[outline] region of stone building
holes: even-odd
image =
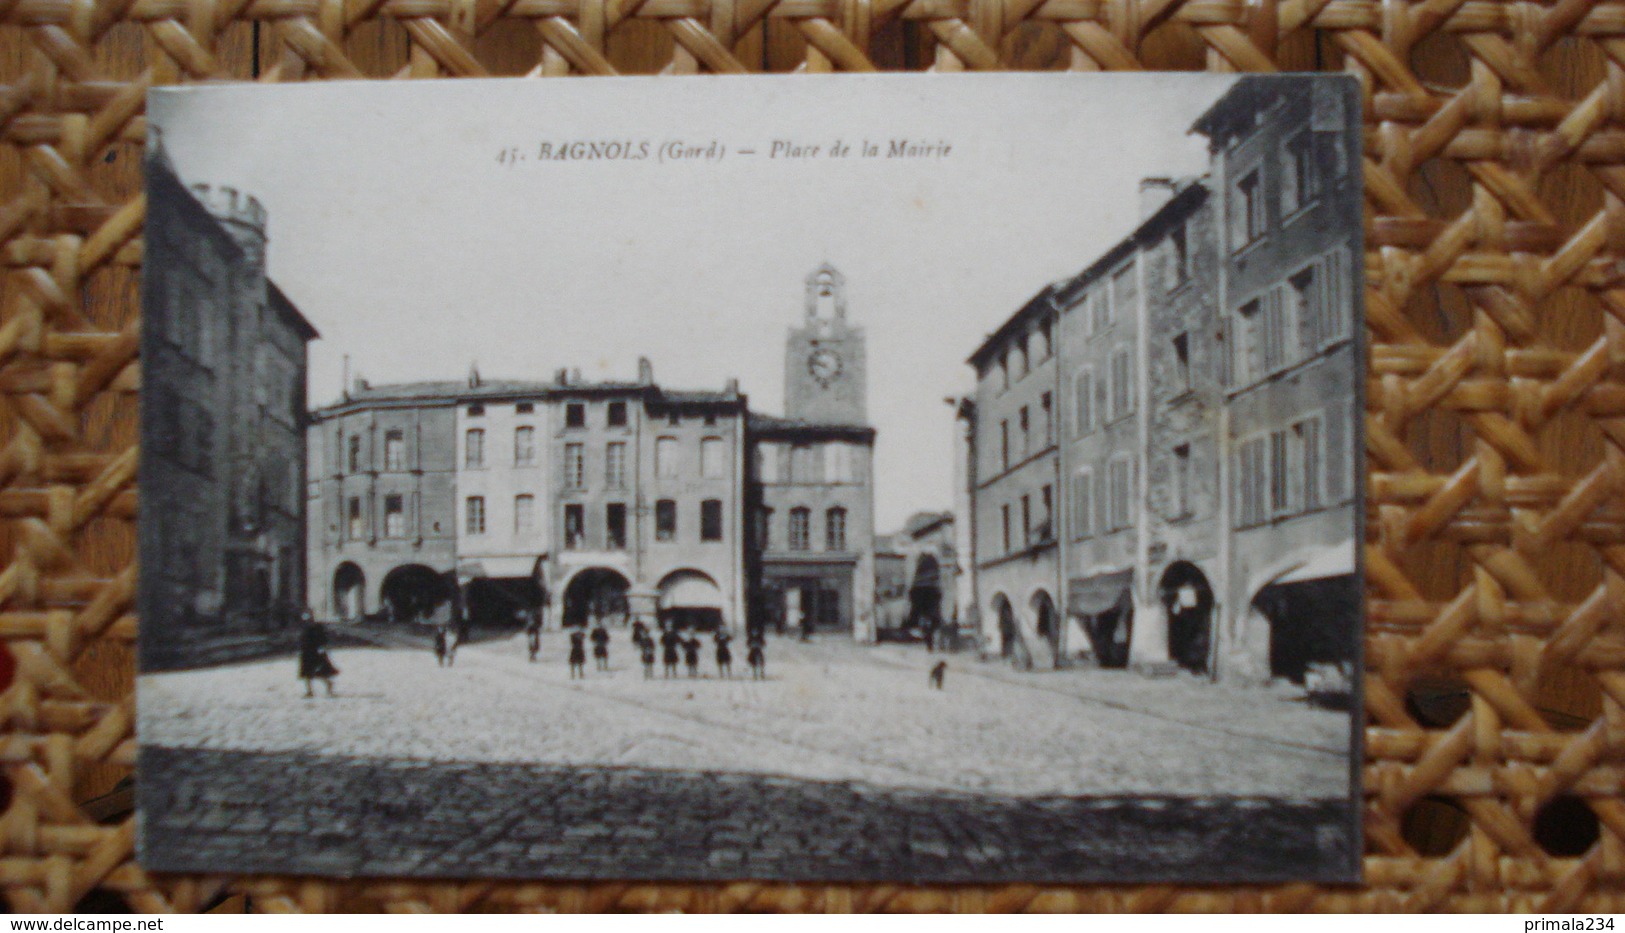
[[[312,412],[309,429],[310,525],[308,557],[311,608],[318,618],[350,622],[369,616],[386,616],[402,622],[449,622],[456,595],[456,431],[458,402],[469,387],[454,381],[374,386],[359,379],[341,401]]]
[[[877,631],[883,637],[905,633],[916,635],[929,627],[956,629],[961,621],[958,602],[960,569],[955,514],[951,512],[920,512],[911,516],[899,531],[877,537],[875,554]]]
[[[988,647],[1024,666],[1056,667],[1062,654],[1058,594],[1062,592],[1056,514],[1060,460],[1058,449],[1060,366],[1057,356],[1057,287],[1045,286],[968,358],[978,375],[975,396],[974,477],[970,480],[975,563],[983,640]]]
[[[741,626],[744,615],[744,398],[733,384],[718,392],[667,391],[654,383],[651,366],[642,362],[638,381],[588,383],[566,371],[550,382],[468,380],[373,387],[360,382],[347,398],[314,414],[311,449],[323,477],[310,488],[326,523],[310,548],[311,578],[326,581],[316,607],[338,620],[382,617],[405,623],[446,623],[456,616],[486,627],[520,625],[519,612],[537,612],[549,627],[587,624],[591,619],[668,618],[696,627]]]
[[[566,372],[549,391],[554,414],[549,441],[558,471],[551,486],[554,538],[549,574],[552,603],[561,624],[569,626],[623,613],[698,628],[742,628],[746,620],[745,536],[746,400],[732,380],[722,391],[671,391],[655,385],[651,367],[644,360],[636,383],[585,383]]]
[[[252,655],[287,642],[304,601],[304,442],[306,347],[317,333],[266,275],[266,211],[257,199],[231,188],[183,184],[160,146],[149,160],[142,350],[141,565],[142,666],[148,670],[215,662]]]
[[[1210,140],[1213,186],[1220,202],[1215,215],[1224,218],[1220,299],[1227,347],[1225,425],[1230,497],[1226,623],[1219,632],[1221,672],[1255,680],[1273,676],[1302,681],[1313,667],[1342,667],[1344,677],[1357,653],[1361,598],[1357,569],[1362,494],[1354,482],[1360,457],[1361,324],[1356,315],[1362,279],[1359,137],[1348,130],[1359,110],[1353,81],[1252,77],[1240,79],[1194,126]]]
[[[979,378],[976,396],[960,404],[972,474],[966,483],[973,527],[972,590],[980,608],[984,638],[1005,652],[1017,641],[1034,664],[1085,658],[1103,666],[1190,672],[1244,681],[1330,677],[1344,686],[1357,648],[1360,596],[1356,570],[1359,358],[1357,313],[1360,215],[1352,85],[1315,78],[1242,78],[1195,125],[1211,142],[1210,173],[1198,179],[1146,179],[1138,227],[1077,274],[1041,290],[971,356]],[[1063,576],[1067,625],[1042,627],[1052,612],[1042,588],[1053,575]],[[1066,433],[1058,451],[1032,445],[1033,411]],[[1035,360],[1032,347],[1049,345],[1044,322],[1058,318],[1056,361]],[[1043,504],[1037,539],[1031,517],[1035,491]]]
[[[781,630],[850,633],[861,642],[875,639],[874,597],[873,454],[875,431],[867,424],[865,339],[862,329],[848,321],[844,277],[826,263],[805,279],[804,324],[791,330],[786,345],[784,418],[752,412],[749,422],[754,473],[750,495],[755,517],[753,571],[758,624]]]
[[[1067,653],[1089,653],[1100,665],[1158,667],[1174,661],[1192,670],[1206,670],[1213,599],[1207,579],[1217,574],[1218,424],[1216,250],[1207,186],[1200,180],[1147,179],[1141,186],[1143,221],[1134,231],[1063,287],[1062,352],[1068,371],[1063,472],[1067,477],[1063,548],[1067,579]]]

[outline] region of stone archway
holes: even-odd
[[[605,567],[592,567],[581,570],[570,579],[564,590],[561,623],[564,627],[588,627],[600,621],[609,624],[627,621],[629,608],[627,595],[631,584],[624,575],[614,569]]]
[[[350,622],[361,621],[366,611],[365,589],[366,585],[365,572],[356,564],[348,561],[341,564],[335,569],[332,588],[333,598],[333,610],[339,621]]]
[[[1205,574],[1194,564],[1188,561],[1176,561],[1164,571],[1159,584],[1159,597],[1167,612],[1167,646],[1169,658],[1181,667],[1194,673],[1204,674],[1209,672],[1213,628],[1214,596]]]
[[[659,619],[662,626],[701,631],[712,631],[725,627],[722,591],[714,579],[704,572],[691,569],[681,569],[668,574],[657,586]]]
[[[1029,602],[1029,608],[1032,614],[1035,631],[1040,639],[1047,647],[1052,658],[1059,656],[1061,632],[1060,622],[1053,600],[1046,590],[1040,589],[1034,593]]]
[[[384,578],[380,591],[381,602],[389,612],[392,621],[404,624],[421,624],[430,622],[441,609],[450,604],[455,595],[453,585],[445,576],[422,564],[409,564],[393,568]]]
[[[934,630],[941,622],[941,611],[942,595],[940,565],[934,554],[920,554],[916,562],[908,594],[909,608],[908,627],[919,627],[926,630]]]

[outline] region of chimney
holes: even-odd
[[[652,363],[647,357],[640,356],[638,359],[638,384],[647,386],[654,384],[654,377]]]
[[[359,394],[366,391],[370,388],[370,383],[364,378],[358,377],[354,380],[355,392]]]
[[[571,368],[569,375],[569,380],[570,384],[579,386],[583,383],[582,374],[580,368]]]
[[[737,396],[739,393],[739,380],[735,377],[730,377],[725,384],[725,393],[730,396]]]
[[[1148,177],[1141,180],[1139,184],[1140,221],[1148,219],[1172,199],[1175,187],[1175,180],[1168,177]]]
[[[477,362],[472,362],[471,365],[468,378],[468,386],[471,388],[479,388],[482,384],[482,380],[477,367]]]
[[[565,368],[558,368],[555,374],[555,381],[558,386],[569,386],[569,371]]]

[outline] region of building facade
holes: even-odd
[[[1062,657],[1059,599],[1061,580],[1056,514],[1060,461],[1058,448],[1060,365],[1057,349],[1059,311],[1055,286],[1046,286],[981,345],[968,361],[976,369],[974,467],[971,489],[975,569],[984,643],[1023,666],[1055,667]]]
[[[1194,127],[1209,138],[1214,189],[1222,199],[1216,215],[1224,217],[1220,300],[1228,354],[1224,381],[1230,499],[1227,603],[1232,608],[1218,638],[1233,674],[1245,678],[1284,677],[1301,681],[1316,668],[1350,667],[1357,654],[1361,596],[1357,572],[1361,493],[1357,486],[1363,366],[1357,298],[1363,283],[1359,137],[1347,130],[1359,108],[1353,82],[1261,80],[1243,77]]]
[[[752,561],[757,623],[778,630],[848,633],[865,643],[875,639],[873,484],[874,429],[867,424],[865,339],[862,329],[848,321],[844,276],[825,263],[805,279],[804,323],[790,331],[786,344],[784,417],[753,413],[750,419],[755,554]]]
[[[876,544],[876,600],[877,630],[882,638],[889,635],[917,634],[927,629],[957,628],[962,623],[959,608],[959,563],[957,523],[953,512],[921,512],[911,516],[900,531],[878,537]]]
[[[147,670],[193,665],[248,656],[274,646],[291,632],[305,599],[304,550],[305,388],[307,344],[317,333],[266,275],[266,213],[258,200],[236,189],[183,184],[160,147],[149,160],[148,260],[143,281],[143,338],[141,560],[142,666]]]
[[[966,482],[973,528],[973,588],[987,644],[1041,666],[1046,640],[1057,664],[1084,658],[1102,666],[1189,672],[1244,681],[1330,679],[1348,688],[1360,619],[1357,564],[1360,359],[1357,334],[1360,209],[1352,87],[1345,82],[1290,78],[1242,78],[1195,124],[1211,141],[1210,173],[1200,178],[1145,180],[1142,219],[1136,229],[1073,277],[1041,290],[972,355],[979,386],[960,408],[972,475]],[[1065,625],[1040,628],[1052,616],[1039,591],[1054,574],[1064,582]],[[1066,435],[1056,450],[1032,447],[1033,410]],[[1032,346],[1048,344],[1043,321],[1056,319],[1055,361],[1034,361]],[[1036,489],[1043,504],[1036,541],[1031,506]],[[1052,366],[1062,386],[1047,396]]]
[[[455,607],[457,406],[461,387],[457,382],[433,382],[374,387],[359,379],[343,400],[312,412],[308,431],[310,522],[308,553],[311,610],[319,618],[351,623],[370,616],[383,616],[405,623],[448,622]]]

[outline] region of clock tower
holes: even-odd
[[[867,424],[865,343],[862,329],[848,324],[846,311],[845,278],[827,262],[813,271],[805,280],[805,319],[800,327],[791,329],[787,344],[785,372],[785,415],[794,420],[850,425]]]

